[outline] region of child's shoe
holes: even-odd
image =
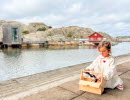
[[[120,89],[118,90],[123,90],[123,85],[118,85],[116,88]]]

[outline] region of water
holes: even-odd
[[[47,49],[43,48],[39,48],[13,49],[5,49],[1,50],[0,55],[0,81],[8,80],[14,78],[25,76],[37,73],[44,72],[49,70],[53,70],[59,68],[65,67],[82,63],[93,61],[99,54],[99,53],[96,47],[85,47],[80,46],[80,47],[57,48],[51,48],[51,47]],[[117,45],[112,47],[112,54],[115,56],[130,53],[130,42],[123,42],[125,43],[120,43]]]

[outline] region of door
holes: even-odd
[[[12,41],[17,42],[18,40],[18,28],[12,28]]]

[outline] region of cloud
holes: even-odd
[[[130,13],[129,15],[130,7],[129,8],[130,1],[128,0],[79,0],[53,0],[55,1],[49,0],[5,0],[1,0],[2,6],[0,6],[0,13],[1,11],[0,18],[2,20],[15,20],[27,24],[31,22],[43,22],[54,27],[59,27],[75,25],[79,26],[92,28],[93,30],[98,31],[106,32],[113,36],[124,35],[130,35],[130,32],[129,28],[130,24]]]

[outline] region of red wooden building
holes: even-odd
[[[96,45],[97,45],[103,40],[103,36],[96,32],[95,32],[89,36],[88,37],[89,42],[94,43]]]

